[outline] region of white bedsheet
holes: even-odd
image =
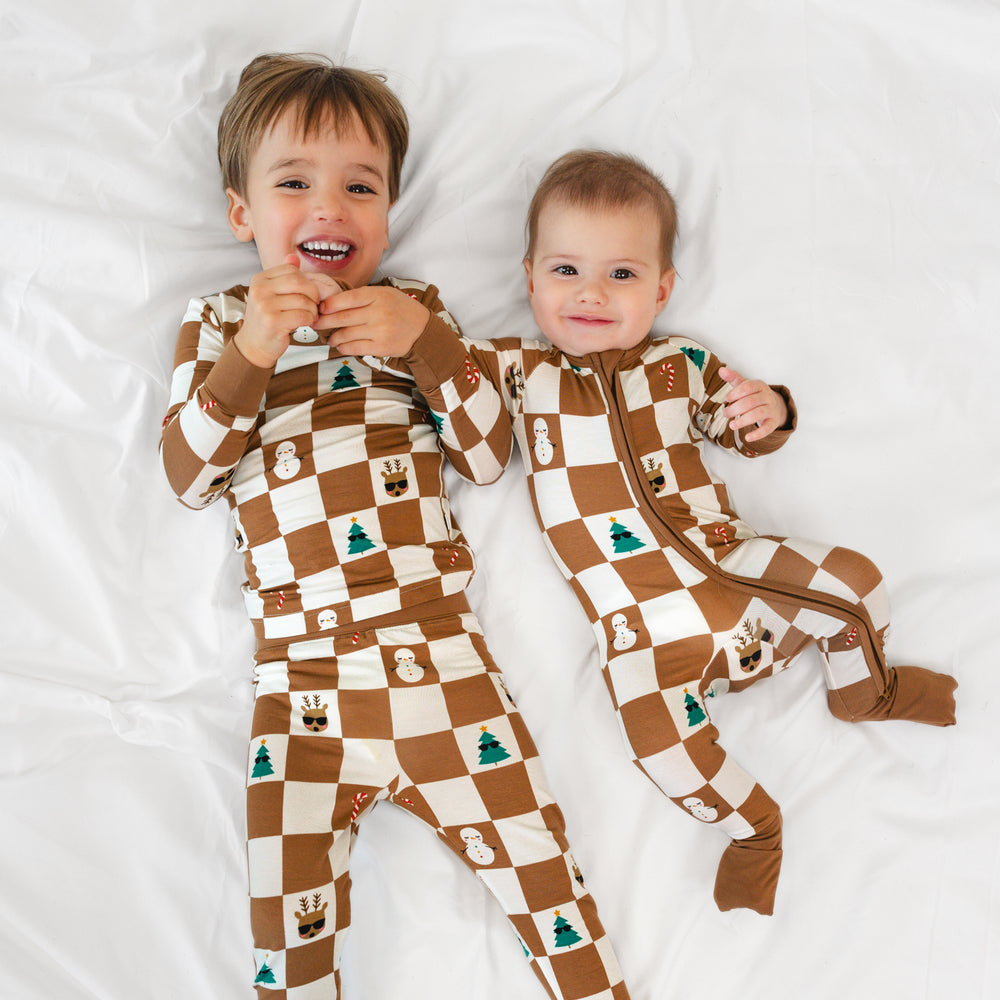
[[[994,396],[1000,362],[1000,5],[994,0],[664,0],[512,2],[337,0],[237,4],[223,0],[6,0],[0,4],[0,327],[3,385],[0,395],[0,996],[9,1000],[246,1000],[253,974],[245,883],[243,795],[252,644],[238,589],[242,572],[222,506],[197,514],[178,506],[158,473],[156,449],[177,330],[187,299],[249,278],[257,259],[227,229],[213,146],[217,118],[242,66],[258,52],[316,50],[386,74],[409,110],[413,134],[385,270],[431,281],[471,336],[532,332],[520,263],[526,202],[544,166],[571,146],[597,145],[634,152],[660,171],[680,203],[679,283],[656,329],[700,339],[746,373],[792,387],[801,427],[783,452],[754,464],[712,452],[742,514],[761,531],[811,536],[861,549],[884,570],[894,606],[890,656],[957,674],[960,725],[947,731],[902,724],[848,726],[828,715],[817,655],[713,710],[725,745],[783,805],[786,844],[775,916],[716,911],[711,886],[724,839],[672,807],[627,759],[584,617],[542,547],[516,465],[488,489],[449,480],[458,517],[480,558],[471,599],[544,759],[576,852],[637,1000],[898,1000],[1000,997],[1000,540],[1000,481]],[[363,826],[353,862],[355,923],[344,954],[344,1000],[540,1000],[542,993],[493,899],[425,828],[387,805]]]

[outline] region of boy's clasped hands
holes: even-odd
[[[297,255],[289,253],[284,263],[260,272],[254,276],[249,285],[245,318],[234,340],[241,354],[255,366],[272,369],[291,343],[291,334],[300,327],[310,327],[342,355],[399,357],[407,353],[426,325],[430,314],[423,304],[396,288],[368,285],[352,289],[326,273],[301,271]]]

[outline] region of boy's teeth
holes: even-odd
[[[351,244],[323,241],[307,241],[302,244],[302,249],[313,255],[331,260],[341,258],[347,254],[352,249]]]

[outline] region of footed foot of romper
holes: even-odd
[[[782,858],[781,841],[781,819],[779,813],[769,831],[743,840],[733,840],[723,853],[717,872],[714,895],[718,908],[722,911],[739,908],[748,908],[764,915],[772,915]]]
[[[954,725],[956,721],[954,692],[958,681],[948,675],[913,666],[902,666],[889,669],[888,685],[885,692],[870,709],[854,713],[849,717],[851,721],[907,720],[930,725],[941,726]],[[835,693],[830,691],[831,703]]]

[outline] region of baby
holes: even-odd
[[[940,726],[954,724],[954,678],[918,667],[887,667],[882,653],[889,608],[880,573],[865,557],[848,550],[801,539],[761,536],[736,515],[725,488],[703,462],[704,439],[753,458],[777,450],[795,428],[795,408],[788,390],[744,378],[698,344],[679,336],[653,340],[649,328],[669,300],[675,276],[671,258],[677,218],[672,197],[655,175],[631,157],[577,150],[551,165],[530,204],[525,271],[534,318],[550,343],[508,338],[473,343],[445,330],[427,330],[405,358],[434,413],[446,450],[494,456],[497,475],[510,457],[511,427],[518,442],[535,512],[551,553],[592,621],[609,690],[635,763],[678,805],[731,837],[718,870],[714,897],[721,910],[744,907],[771,914],[781,861],[781,814],[775,801],[721,748],[709,708],[712,699],[782,670],[806,647],[815,644],[823,655],[830,711],[848,721],[904,719]]]

